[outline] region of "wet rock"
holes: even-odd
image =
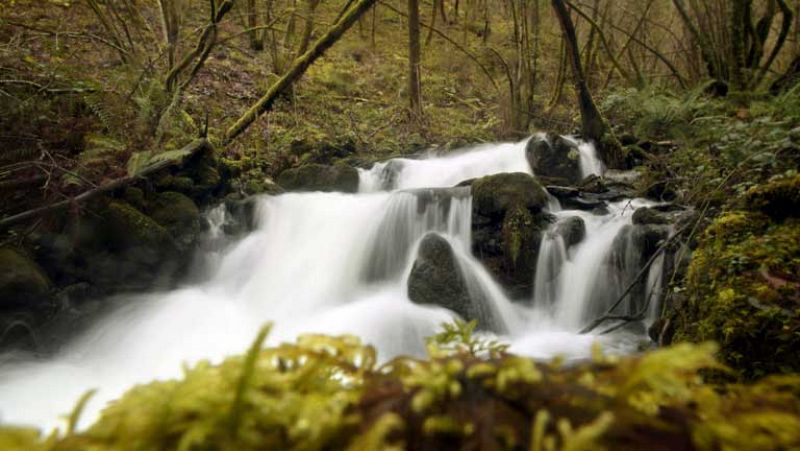
[[[557,135],[549,133],[545,137],[535,136],[528,142],[526,149],[526,157],[533,172],[538,176],[565,178],[571,183],[576,183],[581,179],[580,164],[580,153],[577,146],[574,142]]]
[[[455,257],[454,252],[449,242],[438,234],[430,233],[424,237],[419,246],[418,254],[408,279],[408,293],[411,301],[418,304],[437,305],[451,310],[466,320],[478,319],[471,306],[469,291]]]
[[[661,225],[670,224],[670,217],[662,212],[652,208],[646,207],[639,207],[634,213],[632,217],[632,222],[635,224],[650,224]]]
[[[41,268],[37,264],[21,251],[10,247],[0,247],[0,311],[11,308],[28,307],[32,304],[39,304],[47,298],[51,283]]]
[[[533,212],[538,212],[545,208],[548,200],[547,193],[541,185],[530,175],[523,173],[503,173],[495,175],[478,178],[472,183],[473,201],[473,209],[477,214],[488,217],[502,217],[510,210],[517,207],[524,208]]]
[[[106,242],[110,249],[121,252],[139,248],[148,251],[143,254],[174,246],[172,239],[167,229],[151,218],[125,202],[112,200],[102,214],[106,228],[105,232]],[[159,258],[155,255],[144,260],[156,262]]]
[[[504,287],[513,298],[529,298],[532,292],[534,272],[542,234],[551,219],[550,215],[543,212],[548,200],[547,193],[532,176],[522,173],[504,173],[476,179],[472,184],[473,201],[472,212],[473,252]]]
[[[342,192],[353,193],[358,191],[359,177],[357,169],[347,166],[328,166],[317,164],[309,164],[298,168],[287,169],[280,174],[277,181],[282,188],[292,191],[307,191]]]
[[[153,202],[150,209],[150,215],[152,219],[167,229],[181,248],[187,250],[196,240],[201,229],[201,221],[199,209],[192,199],[180,193],[168,191],[159,194]]]
[[[579,243],[584,239],[586,232],[586,226],[584,220],[576,215],[565,219],[556,224],[555,233],[563,238],[565,246],[568,248]]]
[[[569,209],[576,209],[586,211],[593,211],[597,209],[604,209],[607,203],[596,195],[589,193],[585,193],[577,188],[571,187],[547,185],[547,191],[558,199],[562,207]]]

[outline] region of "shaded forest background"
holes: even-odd
[[[39,198],[58,200],[142,167],[155,154],[183,147],[200,133],[224,142],[227,128],[273,84],[354,2],[309,0],[185,1],[81,1],[20,1],[3,3],[0,60],[0,100],[3,109],[0,184],[19,201],[6,201],[1,208],[4,215],[24,210]],[[550,1],[436,0],[432,2],[379,1],[279,100],[270,113],[220,151],[255,183],[287,167],[318,158],[319,149],[368,161],[435,145],[451,148],[467,143],[524,137],[534,130],[575,131],[578,121],[568,47]],[[614,127],[647,140],[675,139],[667,129],[692,113],[701,94],[726,95],[733,99],[725,113],[747,119],[749,103],[791,90],[800,68],[798,5],[785,0],[734,2],[707,0],[673,0],[621,1],[566,2],[577,32],[578,49],[586,83]],[[418,66],[409,50],[416,34],[420,51]],[[634,131],[631,122],[645,117],[650,126]],[[419,11],[419,25],[407,19],[412,11]]]

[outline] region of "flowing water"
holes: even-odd
[[[209,212],[209,230],[200,280],[173,291],[129,296],[124,305],[67,346],[60,354],[43,361],[16,362],[0,369],[0,422],[51,427],[59,424],[59,415],[69,412],[79,396],[91,387],[99,390],[86,409],[84,422],[92,421],[105,404],[135,383],[180,376],[182,365],[204,359],[218,361],[229,355],[243,352],[263,323],[274,321],[270,343],[289,340],[304,332],[357,335],[376,346],[383,360],[399,354],[423,355],[425,338],[437,332],[440,323],[453,319],[453,314],[443,308],[415,305],[407,299],[406,283],[421,237],[435,230],[451,243],[473,303],[498,320],[494,328],[516,353],[544,359],[559,354],[569,359],[585,358],[596,341],[612,352],[633,352],[645,340],[641,334],[625,332],[606,335],[578,334],[580,328],[611,304],[642,264],[633,245],[615,245],[631,222],[632,211],[644,202],[635,200],[610,204],[607,215],[561,209],[554,199],[549,206],[559,221],[578,215],[586,224],[586,238],[568,248],[553,226],[542,241],[534,295],[528,302],[512,302],[470,251],[471,199],[469,188],[450,188],[465,180],[499,172],[530,172],[523,143],[482,145],[443,157],[392,160],[362,171],[359,194],[317,193],[294,193],[258,198],[255,230],[232,244],[222,233],[225,216],[223,207]],[[603,171],[591,145],[580,143],[583,175]],[[644,292],[647,299],[660,287],[660,266],[654,264]],[[654,313],[656,306],[639,299],[621,306],[627,313],[643,307]]]

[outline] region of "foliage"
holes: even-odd
[[[720,392],[703,383],[698,371],[719,366],[713,358],[716,346],[683,344],[635,358],[610,358],[598,354],[593,361],[564,367],[557,361],[547,365],[501,351],[491,355],[463,351],[497,347],[472,336],[470,323],[449,324],[432,341],[456,350],[423,360],[401,357],[377,367],[375,350],[352,337],[302,336],[295,343],[262,348],[268,329],[263,329],[246,356],[231,357],[216,366],[204,361],[185,371],[183,379],[138,385],[106,408],[97,422],[87,430],[40,438],[34,430],[6,427],[0,429],[0,448],[9,450],[138,449],[344,449],[357,450],[423,448],[569,450],[621,449],[670,449],[694,447],[698,449],[785,449],[800,445],[800,380],[796,377],[769,378],[752,385],[730,385]],[[74,425],[86,394],[69,420]]]
[[[762,213],[740,210],[727,212],[715,220],[707,230],[692,258],[686,286],[689,297],[687,303],[676,308],[676,340],[715,340],[721,343],[720,355],[723,361],[740,370],[744,376],[750,379],[773,373],[790,373],[800,371],[800,362],[797,350],[800,346],[800,280],[796,277],[800,272],[800,224],[796,218],[789,218],[778,224]]]

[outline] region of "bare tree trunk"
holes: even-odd
[[[263,50],[263,39],[261,39],[262,34],[258,32],[258,17],[256,5],[256,0],[247,0],[246,8],[248,32],[250,47],[253,50],[259,51]]]
[[[166,48],[168,63],[168,70],[174,68],[177,43],[179,35],[180,20],[178,0],[159,0],[159,7],[161,14],[162,26],[164,37],[164,44]]]
[[[320,0],[306,0],[306,6],[304,26],[300,45],[296,53],[296,57],[303,55],[307,50],[311,40],[314,26],[314,18],[316,9],[320,2]]]
[[[588,87],[581,63],[577,38],[574,26],[568,10],[563,0],[551,0],[562,30],[573,75],[575,87],[577,93],[582,125],[583,138],[595,142],[600,157],[606,165],[613,168],[622,166],[624,158],[622,147],[611,129],[597,108]]]
[[[408,13],[409,19],[408,23],[409,45],[409,93],[411,113],[417,117],[422,117],[421,77],[420,76],[421,53],[420,46],[420,21],[418,0],[408,0]]]

